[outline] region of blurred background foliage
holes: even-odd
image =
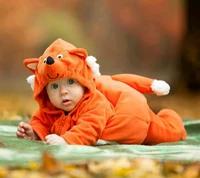
[[[162,98],[156,99],[149,96],[150,103],[155,110],[161,107],[168,107],[175,108],[184,117],[200,117],[197,107],[200,103],[198,91],[200,87],[199,36],[199,1],[173,0],[155,0],[151,1],[147,0],[114,0],[56,0],[29,1],[25,0],[7,1],[0,0],[1,9],[0,14],[1,23],[0,30],[0,78],[1,82],[0,93],[1,98],[0,103],[0,114],[1,118],[12,117],[11,111],[16,115],[24,116],[31,115],[37,106],[32,97],[32,92],[25,80],[27,76],[31,74],[23,65],[23,59],[34,57],[39,57],[48,46],[57,38],[61,38],[73,44],[77,47],[85,48],[89,54],[96,57],[101,67],[100,69],[102,74],[132,73],[158,79],[166,80],[171,86],[171,96],[166,96]]]

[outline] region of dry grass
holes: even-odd
[[[159,96],[151,95],[147,95],[148,102],[150,106],[155,112],[158,111],[163,108],[169,108],[173,109],[178,112],[181,116],[183,118],[189,118],[196,119],[200,118],[200,93],[191,93],[184,91],[180,91],[182,92],[171,93],[167,96],[157,97]],[[28,92],[24,92],[24,93],[17,92],[13,93],[9,92],[4,92],[0,93],[0,119],[18,119],[30,117],[34,113],[38,106],[36,102],[32,97],[32,91]]]
[[[161,109],[162,108],[168,108],[173,109],[178,112],[181,116],[182,118],[193,119],[200,119],[200,93],[194,93],[186,91],[178,91],[175,93],[171,93],[167,96],[158,97],[152,96],[149,97],[149,104],[153,110],[157,111]]]
[[[37,108],[37,106],[38,106],[36,102],[32,97],[32,93],[14,93],[8,92],[10,93],[4,92],[0,94],[1,101],[0,99],[0,118],[1,120],[6,119],[19,120],[23,118],[31,117],[31,116]]]

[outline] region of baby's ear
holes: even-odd
[[[78,49],[69,50],[70,55],[71,54],[74,54],[84,58],[85,59],[88,55],[86,50],[82,48],[76,48]]]
[[[38,63],[39,59],[37,58],[28,58],[30,59],[26,59],[24,60],[24,64],[34,75],[35,73],[36,67]]]

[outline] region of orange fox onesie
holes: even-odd
[[[68,144],[93,145],[100,139],[107,141],[114,141],[123,144],[156,144],[164,142],[173,142],[186,139],[186,132],[180,117],[174,110],[164,109],[157,114],[153,113],[149,107],[143,94],[151,94],[164,95],[169,93],[169,86],[165,82],[131,74],[123,74],[111,76],[100,75],[99,71],[99,67],[94,57],[88,55],[86,50],[81,48],[77,48],[73,45],[61,39],[56,39],[45,51],[43,55],[38,58],[24,59],[25,66],[34,74],[27,79],[31,86],[34,92],[34,97],[39,104],[39,108],[33,116],[29,123],[42,141],[48,134],[56,134],[64,138]],[[75,78],[79,83],[87,88],[84,96],[74,109],[67,114],[63,111],[56,108],[52,105],[47,95],[45,87],[47,83],[62,78]],[[51,62],[47,62],[47,57],[51,57]]]

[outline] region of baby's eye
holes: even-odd
[[[58,84],[55,83],[51,85],[51,88],[54,89],[58,88]]]
[[[74,84],[75,80],[73,79],[68,79],[67,82],[68,85],[70,85]]]
[[[64,56],[62,54],[58,54],[57,57],[58,58],[62,58]]]

